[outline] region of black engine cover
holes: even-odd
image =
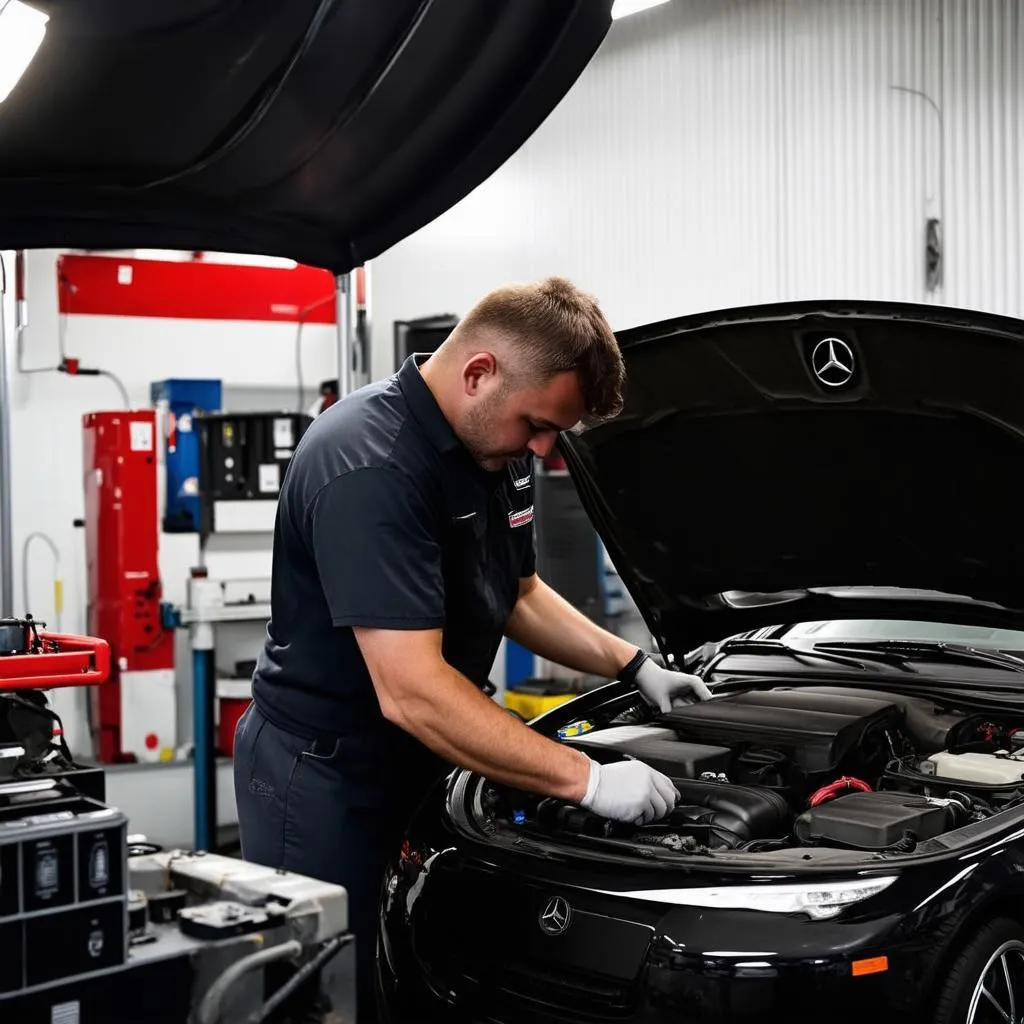
[[[794,833],[801,842],[831,844],[867,850],[884,850],[900,842],[909,831],[917,843],[939,836],[946,828],[948,820],[946,808],[932,803],[922,796],[891,792],[856,792],[839,797],[806,811],[797,818],[794,824]]]
[[[672,727],[681,739],[736,748],[743,745],[762,748],[773,747],[782,751],[806,774],[834,772],[852,752],[862,744],[869,733],[881,734],[886,727],[898,727],[903,719],[900,709],[888,699],[807,692],[798,689],[774,689],[719,697],[673,710],[660,718],[661,723]]]
[[[697,778],[704,772],[728,772],[731,760],[731,751],[725,747],[683,742],[678,739],[673,730],[626,726],[604,729],[597,733],[566,741],[600,762],[618,759],[623,753],[644,762],[672,778]]]

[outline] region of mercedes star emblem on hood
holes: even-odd
[[[854,372],[854,357],[851,347],[844,341],[835,337],[829,337],[820,341],[813,350],[811,358],[812,368],[817,379],[827,387],[840,387],[850,382]]]
[[[556,936],[565,932],[570,924],[572,914],[570,906],[563,897],[552,897],[546,904],[539,917],[539,924],[542,931],[547,935]]]

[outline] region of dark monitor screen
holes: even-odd
[[[395,369],[399,368],[409,355],[415,352],[428,353],[435,351],[460,321],[454,314],[441,314],[408,321],[395,321],[394,329]]]

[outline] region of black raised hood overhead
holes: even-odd
[[[0,248],[70,247],[202,249],[283,256],[343,273],[377,255],[444,212],[495,171],[533,133],[574,83],[598,48],[610,24],[610,0],[162,0],[25,0],[50,17],[44,43],[13,92],[0,106]]]
[[[822,302],[765,306],[683,318],[623,332],[619,337],[629,372],[625,409],[616,420],[563,437],[563,447],[581,497],[634,599],[663,648],[678,657],[699,644],[765,625],[833,618],[920,619],[1024,628],[1024,322],[937,307],[873,303]]]

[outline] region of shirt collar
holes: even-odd
[[[410,410],[430,442],[440,453],[444,454],[462,448],[461,444],[442,412],[435,398],[420,373],[419,366],[429,358],[429,354],[414,353],[405,360],[398,374],[398,382]]]

